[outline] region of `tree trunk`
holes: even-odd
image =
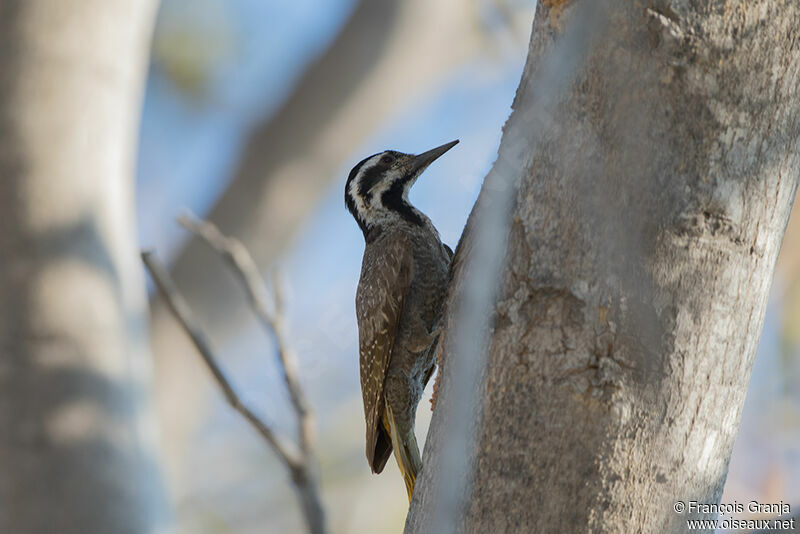
[[[539,3],[525,70],[494,169],[490,172],[458,248],[447,306],[442,385],[426,445],[423,470],[408,517],[406,532],[679,532],[687,530],[686,518],[715,515],[674,511],[675,501],[719,502],[762,323],[771,278],[800,172],[800,36],[800,4],[793,0],[642,1],[610,3],[586,17],[586,10],[603,2],[550,0]],[[478,381],[462,417],[455,402],[464,350],[457,337],[481,259],[481,209],[497,207],[509,184],[512,200],[503,230],[507,245],[495,292],[483,323],[487,336],[476,373]],[[452,472],[450,434],[465,426],[474,428],[464,472]],[[443,503],[443,486],[466,488],[453,503]],[[450,530],[432,529],[445,516]]]
[[[133,209],[133,158],[150,34],[156,3],[151,0],[85,0],[66,2],[38,0],[5,0],[0,3],[0,208],[3,223],[0,227],[0,489],[0,532],[19,534],[147,533],[166,527],[168,519],[153,446],[147,377],[149,358],[146,330],[146,300],[135,235]]]

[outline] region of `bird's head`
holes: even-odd
[[[423,171],[435,160],[457,144],[458,139],[418,155],[408,154],[390,150],[377,153],[362,160],[351,170],[345,186],[345,204],[366,236],[371,229],[378,225],[404,220],[413,224],[424,224],[424,216],[409,203],[408,198],[409,190]]]

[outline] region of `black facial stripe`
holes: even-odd
[[[424,224],[421,217],[403,197],[403,193],[406,185],[413,177],[413,175],[406,175],[401,179],[394,182],[389,189],[384,192],[381,198],[382,205],[387,209],[391,210],[397,213],[408,222],[422,226]]]
[[[369,203],[371,196],[370,189],[379,182],[383,174],[388,168],[384,165],[379,163],[367,169],[364,173],[358,185],[358,195],[365,199],[365,203]]]

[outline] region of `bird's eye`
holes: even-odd
[[[384,155],[381,159],[381,163],[388,164],[392,163],[394,160],[394,158],[388,155]]]

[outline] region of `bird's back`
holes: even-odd
[[[391,372],[409,377],[413,381],[414,409],[434,362],[428,349],[434,339],[431,334],[437,326],[446,285],[449,256],[433,228],[400,225],[380,234],[366,244],[356,299],[356,307],[359,330],[360,374],[367,429],[367,455],[373,470],[379,473],[391,452],[391,446],[380,425],[385,393],[384,385],[391,363]]]
[[[446,248],[441,242],[437,232],[431,226],[399,225],[366,244],[357,296],[357,300],[375,292],[369,291],[387,277],[386,270],[396,270],[398,266],[396,244],[400,244],[404,250],[403,254],[410,256],[412,263],[410,281],[405,293],[398,325],[395,342],[400,341],[410,344],[411,349],[428,338],[428,334],[436,328],[439,317],[447,279],[450,258]]]

